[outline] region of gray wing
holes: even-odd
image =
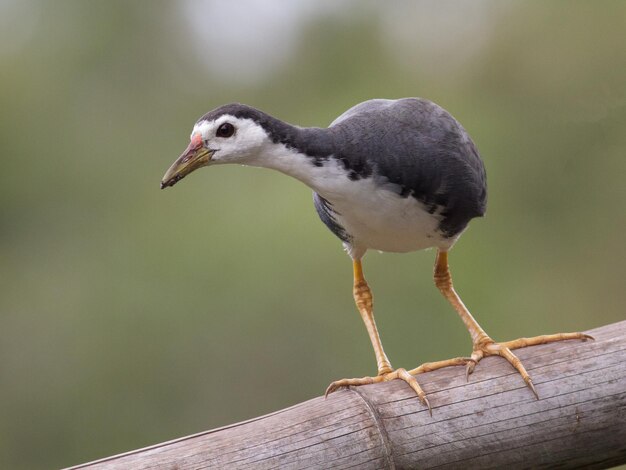
[[[347,119],[354,116],[363,115],[370,113],[379,113],[388,108],[399,100],[379,99],[373,99],[358,104],[350,108],[334,120],[329,127],[334,126]]]

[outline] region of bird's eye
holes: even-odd
[[[217,137],[227,138],[232,136],[233,135],[235,131],[235,127],[230,123],[227,122],[222,124],[218,127],[216,134]]]

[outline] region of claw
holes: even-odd
[[[539,400],[539,396],[530,377],[528,377],[525,381],[527,385],[531,390],[535,396],[537,400]]]
[[[466,376],[466,381],[469,382],[469,375],[472,374],[478,362],[478,360],[471,358],[469,358],[467,363],[466,366],[466,371],[465,378]]]
[[[473,373],[475,368],[478,363],[484,356],[483,350],[476,350],[476,345],[473,351],[466,366],[466,382],[469,382],[469,376]]]
[[[425,397],[420,397],[420,402],[421,400],[422,404],[428,407],[428,410],[431,418],[433,416],[432,409],[432,408],[428,399],[424,396]]]

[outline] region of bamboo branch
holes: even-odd
[[[238,468],[255,469],[356,468],[360,469],[451,468],[604,468],[626,462],[626,320],[590,331],[597,341],[569,341],[521,349],[516,352],[531,374],[541,399],[536,400],[515,371],[503,360],[491,357],[483,360],[466,384],[463,368],[448,368],[417,376],[433,407],[432,417],[403,381],[395,381],[335,392],[325,400],[320,397],[265,416],[77,466],[72,469],[157,469]]]

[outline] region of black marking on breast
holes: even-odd
[[[349,243],[351,242],[352,238],[347,232],[344,227],[339,224],[336,218],[337,213],[333,210],[332,205],[329,201],[325,199],[315,192],[313,194],[314,206],[321,220],[338,238],[344,242]]]

